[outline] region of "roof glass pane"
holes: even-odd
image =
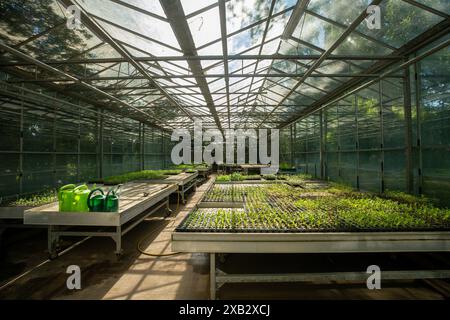
[[[233,36],[228,38],[228,48],[229,54],[237,54],[256,45],[261,44],[262,40],[262,37],[264,29],[262,25],[259,25],[252,28],[239,33]],[[248,52],[245,53],[249,54]]]
[[[91,0],[82,3],[83,7],[90,13],[114,24],[137,33],[145,37],[149,37],[168,45],[179,49],[179,45],[171,28],[169,23],[160,20],[145,14],[112,2],[108,0]]]
[[[138,0],[126,0],[120,1],[114,0],[112,1],[120,2],[124,2],[135,6],[143,9],[152,13],[160,16],[165,18],[166,16],[160,4],[159,0],[144,0],[146,1]]]
[[[378,30],[375,29],[369,30],[366,23],[362,23],[358,26],[357,30],[361,32],[393,46],[397,47],[401,46],[427,29],[443,20],[444,18],[433,14],[403,1],[393,0],[385,0],[380,4],[381,12],[381,28]]]
[[[311,44],[325,50],[329,48],[338,38],[343,32],[343,29],[335,26],[329,23],[315,17],[309,14],[305,14],[299,22],[296,28],[293,33],[293,36],[301,40]]]
[[[0,13],[0,39],[4,40],[11,45],[17,44],[31,37],[39,34],[60,24],[64,24],[64,12],[60,7],[56,1],[46,1],[45,5],[37,1],[2,1]],[[69,40],[64,38],[71,32],[61,30],[55,37],[63,43]],[[22,23],[17,23],[19,21]]]
[[[333,52],[333,54],[347,54],[363,56],[364,55],[386,55],[392,52],[393,50],[386,47],[373,41],[366,39],[361,36],[356,32],[352,32]]]
[[[232,0],[227,3],[226,8],[227,30],[229,34],[241,29],[253,23],[260,21],[268,16],[271,0]],[[265,28],[262,25],[261,28]]]
[[[352,1],[350,6],[348,0],[336,0],[332,1],[326,0],[314,0],[310,2],[307,10],[329,19],[330,19],[344,25],[348,26],[358,17],[360,13],[367,9],[371,2],[371,0],[356,0]]]
[[[290,40],[282,40],[280,44],[280,46],[279,53],[288,55],[289,54],[307,55],[314,54],[319,54],[322,52],[321,51],[306,45],[302,44],[299,43],[293,40],[289,39]]]
[[[181,0],[181,2],[185,15],[188,15],[206,7],[213,4],[217,4],[218,0]]]
[[[217,39],[221,37],[221,32],[219,20],[219,10],[217,6],[207,11],[199,14],[187,20],[196,47],[199,47],[212,41]]]
[[[450,6],[448,0],[414,0],[419,3],[420,3],[437,10],[447,14],[450,15]]]
[[[112,37],[117,40],[137,48],[151,55],[158,56],[178,56],[183,54],[179,51],[171,49],[166,46],[157,43],[124,31],[116,27],[100,21],[99,22]]]

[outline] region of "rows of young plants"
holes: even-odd
[[[257,180],[273,181],[277,180],[282,181],[293,183],[301,183],[314,178],[310,175],[298,173],[296,174],[261,174],[263,175],[257,174],[247,175],[237,172],[235,172],[231,174],[222,174],[217,176],[216,181],[219,182],[228,182],[232,181],[237,182]]]
[[[173,169],[182,170],[186,171],[200,169],[208,169],[210,166],[208,164],[204,163],[200,164],[181,164],[173,166]]]
[[[242,209],[220,208],[201,208],[196,210],[186,217],[177,229],[183,231],[194,231],[217,232],[223,231],[224,232],[230,232],[242,230],[242,225],[245,224],[248,219],[246,214]]]
[[[57,189],[51,189],[40,192],[22,196],[21,197],[5,199],[0,199],[0,206],[7,207],[31,207],[43,205],[57,201]]]
[[[381,195],[369,193],[358,192],[349,187],[331,183],[327,188],[298,188],[283,184],[270,184],[268,185],[236,185],[232,188],[214,187],[211,191],[210,201],[216,201],[240,195],[244,200],[244,209],[214,209],[193,211],[180,227],[180,230],[253,232],[284,232],[347,231],[399,231],[422,230],[450,230],[450,209],[436,207],[433,202],[426,198],[409,195],[399,192],[387,192]],[[222,191],[226,191],[227,197],[223,196]],[[313,196],[316,191],[321,196]]]
[[[236,185],[238,186],[226,184],[224,185],[219,184],[213,186],[207,193],[203,199],[204,202],[243,202],[243,190],[245,187],[241,185]]]
[[[242,202],[247,194],[251,192],[256,192],[253,190],[259,190],[258,185],[242,184],[216,184],[209,190],[205,196],[202,201],[205,202]]]
[[[172,175],[176,175],[183,172],[182,170],[178,169],[171,169],[167,170],[146,170],[134,172],[131,172],[119,175],[113,176],[108,177],[103,179],[103,181],[98,181],[107,184],[121,184],[132,181],[139,180],[159,180],[164,179]]]
[[[262,179],[261,175],[244,175],[238,172],[233,173],[228,175],[219,175],[216,179],[216,181],[221,182],[239,181],[252,180],[260,180]]]

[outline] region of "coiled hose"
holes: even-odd
[[[165,228],[164,226],[161,230],[157,229],[151,232],[144,237],[139,240],[137,244],[137,249],[140,253],[148,256],[157,257],[161,257],[172,256],[177,255],[182,253],[180,252],[160,253],[147,252],[142,247],[142,242],[147,239],[149,238],[158,231],[161,232]],[[178,191],[177,196],[177,203],[176,210],[174,211],[178,212],[179,208],[180,197],[180,193]],[[174,225],[176,220],[174,219],[172,223],[169,227],[169,228],[173,226]],[[169,214],[163,219],[165,220],[171,215]]]

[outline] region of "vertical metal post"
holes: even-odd
[[[360,155],[359,136],[359,132],[358,111],[358,98],[356,94],[354,96],[355,116],[355,131],[356,129],[355,135],[356,143],[355,141],[356,151],[356,187],[359,191],[360,185],[360,177],[359,173],[360,165]]]
[[[140,154],[141,170],[144,170],[145,168],[145,124],[143,123],[141,123],[141,128],[140,132],[141,136],[140,142]]]
[[[123,173],[128,171],[128,166],[126,163],[126,158],[127,154],[126,150],[127,146],[126,144],[120,143],[121,145],[120,153],[121,157],[121,164],[120,173]],[[125,119],[123,117],[121,123],[121,128],[125,129],[126,127]],[[125,139],[124,135],[122,132],[121,137],[123,139]],[[128,66],[129,68],[129,63]]]
[[[380,136],[380,156],[381,154],[380,167],[381,178],[380,185],[380,193],[383,193],[385,189],[385,179],[384,168],[385,164],[384,149],[384,135],[383,102],[383,95],[382,80],[380,80],[379,83],[379,104]]]
[[[297,140],[297,123],[295,123],[292,125],[294,129],[294,135],[292,139],[293,141],[292,158],[293,163],[296,169],[297,169],[297,154],[296,150]]]
[[[304,136],[305,141],[304,145],[305,149],[304,148],[305,154],[305,160],[306,166],[305,173],[309,174],[309,166],[308,149],[308,141],[309,137],[308,135],[310,131],[310,128],[308,118],[305,118],[304,120],[306,124],[306,132],[304,132],[305,136]]]
[[[81,150],[81,113],[79,108],[78,113],[78,128],[77,147],[77,181],[78,183],[81,179],[80,174],[81,154],[80,156]],[[79,107],[80,103],[80,102],[79,99],[77,104]]]
[[[290,162],[292,166],[293,164],[293,125],[291,125],[289,126],[290,130]]]
[[[338,176],[340,180],[341,174],[341,147],[340,130],[339,111],[339,102],[337,102],[336,105],[336,112],[337,130],[337,143],[338,161]]]
[[[55,105],[54,105],[53,112],[53,128],[52,132],[53,134],[53,148],[52,152],[53,170],[53,186],[56,187],[57,187],[56,168],[56,124],[57,126],[56,119],[56,110],[57,106]]]
[[[319,150],[320,172],[320,179],[324,179],[324,144],[323,121],[323,111],[322,108],[319,112],[319,131],[320,129],[319,136],[320,141]]]
[[[216,258],[215,253],[210,253],[210,298],[211,300],[215,300],[216,298]]]
[[[404,103],[405,129],[405,145],[406,167],[406,191],[409,193],[413,193],[414,189],[413,163],[412,138],[412,123],[411,100],[411,93],[410,76],[409,67],[404,69],[403,89]],[[407,57],[404,59],[407,60]]]
[[[98,147],[99,145],[98,156],[99,160],[98,163],[98,167],[99,177],[102,178],[104,177],[103,167],[104,159],[104,141],[103,137],[104,121],[104,109],[102,108],[99,113],[99,117],[98,121],[99,125],[98,140]]]
[[[422,194],[423,190],[423,163],[422,154],[421,123],[421,108],[422,102],[421,87],[420,66],[420,62],[418,62],[414,65],[415,77],[415,93],[416,103],[417,139],[418,156],[419,160],[418,169],[418,194]]]
[[[21,109],[20,120],[20,130],[19,151],[19,181],[19,194],[23,194],[23,182],[24,176],[23,171],[24,143],[24,108],[23,97],[23,93],[22,91],[21,100],[21,106],[20,111]],[[22,86],[23,88],[23,83]]]
[[[327,178],[328,176],[327,163],[327,142],[328,122],[328,118],[326,110],[325,111],[323,115],[323,133],[324,137],[323,142],[324,142],[323,147],[323,151],[324,155],[323,162],[324,178]]]
[[[166,157],[165,142],[164,135],[162,131],[161,132],[161,142],[162,150],[163,168],[166,168]]]

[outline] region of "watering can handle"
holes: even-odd
[[[91,198],[92,196],[95,192],[100,191],[102,195],[104,194],[103,190],[99,188],[92,190],[89,194],[87,200],[87,204],[89,209],[92,210],[93,208],[92,209]]]
[[[77,186],[74,190],[74,191],[85,190],[89,188],[84,184]]]
[[[74,189],[77,187],[73,184],[67,184],[69,185],[65,185],[60,188],[58,194],[58,200],[61,201],[61,191],[67,190],[70,189]]]
[[[113,195],[117,196],[119,195],[119,191],[122,186],[122,184],[120,184],[116,187],[118,188],[112,189],[110,189],[107,194],[106,196],[107,198],[110,194]]]

